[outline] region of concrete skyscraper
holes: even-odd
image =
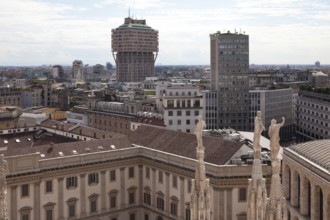
[[[117,81],[124,82],[135,82],[144,81],[145,77],[154,76],[154,64],[157,57],[158,51],[158,31],[151,28],[150,26],[146,25],[146,20],[133,19],[129,17],[125,19],[124,24],[115,29],[112,30],[112,52],[116,63],[117,73]]]
[[[239,130],[248,130],[249,100],[248,98],[249,94],[249,83],[248,79],[249,63],[249,36],[241,33],[229,33],[231,32],[223,33],[217,32],[210,35],[211,59],[211,89],[217,91],[218,99],[218,104],[217,108],[218,116],[218,122],[217,124],[218,128],[229,127]]]

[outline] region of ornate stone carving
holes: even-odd
[[[279,134],[280,128],[284,125],[285,121],[285,117],[282,117],[282,123],[278,124],[275,119],[271,119],[271,124],[269,128],[270,144],[271,155],[272,165],[272,175],[270,193],[269,201],[267,205],[267,212],[266,214],[267,220],[287,220],[287,215],[286,202],[282,192],[282,189],[280,176],[281,162],[278,156],[281,147],[279,143],[280,139]]]
[[[2,153],[0,156],[0,220],[8,220],[7,200],[7,190],[6,177],[7,163],[4,159],[4,155]]]
[[[253,142],[254,152],[254,158],[252,168],[252,177],[249,181],[248,192],[248,213],[247,220],[264,220],[266,211],[267,199],[267,193],[265,184],[266,180],[262,176],[261,152],[260,139],[262,131],[265,129],[261,119],[261,113],[259,110],[255,119],[255,125]]]
[[[264,124],[263,126],[261,115],[261,111],[258,111],[257,114],[256,118],[255,116],[254,127],[254,135],[253,139],[254,157],[256,159],[260,159],[261,157],[261,147],[260,142],[261,134],[265,129]]]
[[[205,122],[202,120],[202,116],[198,116],[198,123],[196,124],[195,133],[197,140],[196,154],[197,160],[195,176],[195,179],[192,180],[192,187],[191,204],[190,209],[191,207],[191,220],[211,220],[210,211],[211,206],[210,203],[210,192],[209,179],[206,179],[204,159],[204,147],[202,143],[202,134],[203,130],[206,126]]]

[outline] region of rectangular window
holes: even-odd
[[[145,214],[145,216],[144,220],[149,220],[149,215],[147,214]]]
[[[132,213],[130,215],[130,220],[135,220],[135,215],[136,214]]]
[[[144,203],[148,205],[151,205],[151,197],[150,192],[145,192],[144,195]]]
[[[180,125],[181,125],[181,120],[177,120],[177,124]]]
[[[182,116],[182,111],[177,111],[177,116]]]
[[[199,115],[199,111],[197,109],[195,112],[194,110],[194,115],[197,116]]]
[[[157,208],[161,210],[164,210],[164,199],[159,197],[157,199]]]
[[[172,119],[171,121],[170,119],[168,122],[169,125],[172,125],[173,123]]]
[[[129,167],[129,178],[134,178],[134,167]]]
[[[68,188],[73,188],[77,187],[77,177],[68,177],[66,180],[67,189]]]
[[[176,216],[177,214],[177,203],[173,202],[171,202],[170,210],[171,214]]]
[[[159,183],[163,183],[163,173],[164,172],[160,171],[157,173],[159,174],[159,178],[158,179]]]
[[[97,212],[97,200],[92,200],[90,203],[90,212],[92,212],[90,213]]]
[[[148,167],[146,167],[146,178],[149,179],[150,177],[150,168]]]
[[[110,173],[110,181],[115,181],[116,179],[116,170],[111,170]]]
[[[111,195],[110,198],[110,207],[112,208],[116,208],[116,195]]]
[[[52,180],[49,180],[45,182],[45,189],[46,193],[51,193],[52,191]]]
[[[98,182],[98,173],[92,173],[88,175],[88,182],[89,186],[91,184],[97,184]]]
[[[185,220],[191,220],[191,212],[190,208],[186,208],[185,212],[186,216],[185,215]]]
[[[247,189],[245,188],[239,188],[239,202],[246,202],[247,198]]]
[[[21,220],[29,220],[29,214],[24,214],[22,215],[21,216]]]
[[[175,188],[177,188],[177,176],[174,176],[173,174],[172,179],[172,186]]]
[[[52,209],[48,209],[47,211],[46,209],[46,220],[53,220],[53,210]]]
[[[25,184],[21,186],[21,197],[25,197],[29,196],[29,184]]]
[[[191,115],[189,110],[186,111],[186,116],[190,116]]]
[[[186,121],[187,126],[188,125],[190,125],[190,120],[188,118]]]
[[[189,179],[187,182],[188,193],[191,193],[192,183],[191,179],[190,181]]]
[[[168,111],[168,116],[173,116],[173,111]]]
[[[75,204],[70,204],[72,205],[69,205],[68,209],[69,207],[69,217],[74,217],[75,215]]]
[[[129,204],[134,204],[135,202],[135,192],[130,192],[129,195]]]

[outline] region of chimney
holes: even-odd
[[[51,142],[49,147],[47,151],[48,155],[49,154],[53,151],[54,147],[54,143],[52,142]]]

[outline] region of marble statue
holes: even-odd
[[[192,180],[192,190],[190,207],[191,211],[191,220],[211,220],[211,205],[209,179],[206,178],[204,158],[204,148],[202,140],[202,136],[203,130],[206,126],[205,122],[202,120],[202,116],[198,116],[198,123],[196,124],[195,133],[197,141],[196,154],[197,163],[196,164],[195,179]]]
[[[253,142],[254,154],[254,158],[259,159],[261,158],[261,147],[260,142],[261,134],[265,129],[264,124],[263,126],[261,115],[261,111],[258,111],[257,114],[256,118],[255,116],[254,127],[254,133]]]
[[[274,119],[271,120],[271,126],[270,124],[268,133],[270,138],[271,161],[276,160],[277,160],[278,154],[280,150],[280,145],[279,143],[280,139],[279,134],[280,128],[284,125],[285,121],[285,119],[286,118],[282,117],[282,123],[276,124],[278,122]]]
[[[200,114],[198,117],[198,123],[196,125],[194,134],[196,135],[198,147],[203,147],[202,139],[203,133],[203,129],[207,127],[206,126],[205,121],[202,120],[202,116]]]

